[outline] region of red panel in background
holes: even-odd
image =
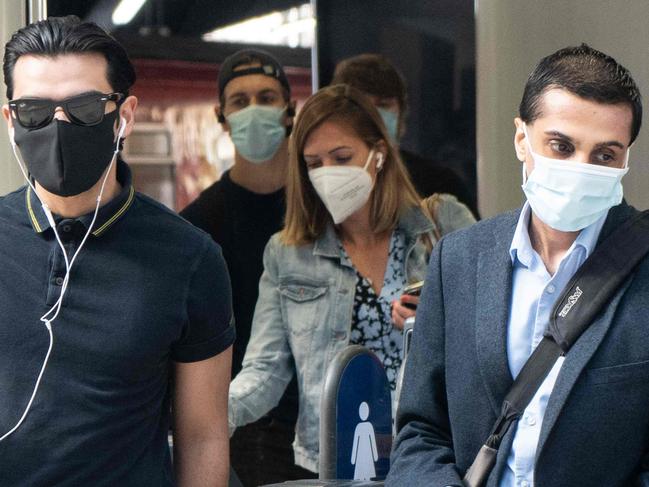
[[[219,68],[218,64],[180,61],[141,59],[133,59],[137,75],[137,81],[131,93],[138,97],[141,103],[163,105],[178,103],[190,103],[217,99],[217,79]],[[285,67],[285,69],[292,91],[292,97],[298,100],[305,100],[311,93],[311,73],[309,69]]]
[[[176,119],[165,119],[165,114],[191,109],[188,105],[211,107],[217,103],[217,80],[219,65],[210,63],[146,59],[134,59],[133,63],[136,69],[137,79],[131,93],[139,98],[139,105],[136,118],[138,123],[146,122],[165,123],[172,130],[174,143],[181,139],[183,147],[175,147],[174,152],[178,158],[171,173],[164,167],[156,172],[155,167],[131,164],[134,171],[134,182],[136,189],[156,198],[160,188],[169,184],[173,184],[175,208],[179,210],[193,200],[204,186],[201,182],[206,180],[207,169],[213,169],[205,157],[205,151],[200,146],[201,137],[185,137],[176,135],[185,133]],[[299,108],[311,93],[311,71],[306,68],[285,68],[292,91],[292,98],[296,100]],[[219,124],[214,116],[213,125]]]

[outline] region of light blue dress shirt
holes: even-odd
[[[507,337],[507,352],[509,367],[513,377],[517,376],[527,360],[542,339],[554,305],[566,285],[593,250],[606,217],[605,215],[581,231],[561,261],[555,274],[550,275],[540,257],[532,247],[528,231],[531,209],[526,201],[521,213],[510,248],[510,253],[513,266],[512,289]],[[564,358],[560,357],[542,384],[517,424],[514,439],[499,487],[534,487],[534,466],[537,447],[543,419],[548,401],[561,368]]]

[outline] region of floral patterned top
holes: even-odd
[[[393,326],[391,316],[391,302],[399,298],[406,284],[405,267],[405,235],[398,229],[393,232],[390,240],[388,260],[385,272],[383,285],[378,297],[370,282],[356,270],[357,279],[352,320],[350,343],[363,346],[375,353],[384,366],[392,391],[395,391],[397,378],[402,359],[401,353],[403,344],[403,336],[402,331]],[[341,255],[341,262],[345,265],[354,266],[340,243]]]

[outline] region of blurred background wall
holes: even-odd
[[[10,145],[6,124],[3,119],[0,131],[0,195],[3,195],[18,188],[22,183],[23,177],[15,161]],[[18,1],[4,1],[0,3],[0,37],[3,46],[15,31],[26,23],[27,13],[26,2]],[[3,106],[7,101],[6,96],[6,87],[3,82],[0,97],[0,102]]]

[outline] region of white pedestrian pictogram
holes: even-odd
[[[378,459],[378,454],[374,429],[371,423],[367,419],[369,416],[369,407],[366,402],[362,402],[359,407],[359,416],[362,422],[358,423],[355,429],[351,461],[352,465],[355,465],[354,476],[354,480],[370,480],[376,476],[375,463]]]

